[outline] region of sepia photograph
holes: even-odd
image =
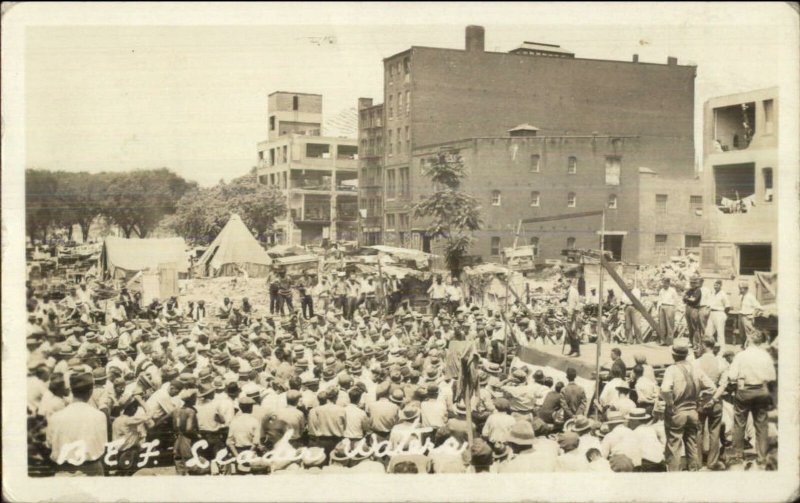
[[[798,464],[798,92],[798,3],[401,3],[107,4],[3,3],[3,265],[3,494],[9,501],[541,501],[789,501],[800,496]]]

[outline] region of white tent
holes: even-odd
[[[137,272],[149,269],[156,269],[162,264],[175,264],[178,273],[182,275],[188,272],[188,262],[185,243],[182,238],[144,239],[131,239],[109,236],[104,241],[100,258],[100,266],[103,271],[108,273],[114,278],[132,278]]]
[[[197,266],[203,275],[212,276],[235,276],[240,268],[245,271],[252,277],[267,277],[272,260],[267,253],[253,236],[238,215],[232,214],[229,220],[220,233],[199,260]]]

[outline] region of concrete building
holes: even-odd
[[[648,167],[662,180],[686,180],[694,177],[694,151],[693,132],[695,67],[678,65],[675,57],[662,64],[642,63],[635,54],[631,61],[585,60],[558,46],[528,42],[508,53],[484,51],[484,29],[476,25],[466,28],[465,50],[415,46],[385,59],[383,184],[384,200],[384,243],[404,246],[427,247],[422,224],[411,219],[411,209],[432,187],[415,163],[438,148],[469,148],[477,161],[470,167],[472,180],[464,185],[485,203],[487,227],[472,252],[485,258],[493,258],[491,239],[500,237],[500,247],[511,245],[513,230],[519,217],[603,209],[612,193],[618,196],[618,218],[610,217],[609,229],[628,232],[622,240],[621,255],[624,260],[647,260],[649,246],[637,235],[639,227],[627,221],[638,221],[639,197],[639,167]],[[563,231],[551,236],[539,236],[546,256],[568,237],[574,237],[577,247],[590,243],[599,223],[590,223],[579,229],[549,229]],[[619,186],[591,185],[605,178],[606,163],[619,173]],[[667,248],[682,247],[677,230],[667,232]],[[490,202],[492,190],[507,192],[498,209]],[[531,193],[538,191],[542,197],[539,209],[531,206]],[[571,207],[566,201],[570,192],[579,198]],[[530,170],[538,155],[539,174]],[[575,174],[566,173],[572,164],[578,167]]]
[[[778,207],[776,182],[778,163],[778,88],[771,88],[714,98],[704,104],[704,158],[703,167],[704,205],[704,232],[701,267],[704,274],[713,277],[753,276],[755,272],[777,272]]]
[[[651,163],[649,139],[632,136],[537,136],[535,127],[528,125],[512,129],[507,136],[474,138],[414,148],[411,165],[413,173],[421,173],[433,157],[441,153],[460,156],[467,172],[461,188],[481,203],[484,226],[477,234],[471,252],[489,261],[499,261],[502,249],[513,245],[518,221],[522,219],[606,209],[606,233],[603,245],[619,260],[640,263],[659,263],[687,248],[699,251],[702,229],[702,188],[689,168],[682,170],[665,170],[663,175],[646,166]],[[600,216],[524,225],[517,245],[534,245],[537,259],[559,259],[565,248],[599,248]],[[414,183],[406,187],[389,188],[388,193],[430,194],[430,185],[424,177],[412,177]],[[431,243],[424,237],[414,232],[404,244],[430,251]],[[387,245],[392,243],[391,229],[387,226]]]
[[[359,143],[359,208],[360,212],[359,227],[359,244],[366,246],[382,244],[383,198],[382,188],[383,172],[383,116],[384,110],[382,104],[374,105],[372,98],[360,98],[359,103],[358,137]]]
[[[277,91],[268,96],[268,139],[258,144],[258,163],[256,175],[260,183],[277,187],[286,195],[289,211],[286,218],[277,223],[278,242],[284,244],[320,244],[323,239],[357,240],[358,148],[356,139],[322,136],[322,95]]]

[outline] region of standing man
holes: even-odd
[[[756,330],[754,326],[754,317],[759,314],[762,308],[760,303],[753,294],[749,292],[749,285],[745,281],[739,284],[740,304],[738,319],[738,334],[736,344],[743,348],[751,336]]]
[[[642,343],[640,322],[641,324],[641,315],[633,304],[630,298],[626,295],[621,297],[621,302],[624,306],[625,328],[626,339],[628,343]],[[641,299],[641,292],[638,286],[638,282],[636,282],[631,292],[637,299]]]
[[[702,277],[699,277],[699,284],[701,295],[698,307],[702,330],[701,335],[705,335],[710,316],[710,304],[711,290],[704,286],[704,281]]]
[[[287,305],[290,316],[294,311],[292,299],[292,284],[286,272],[284,271],[280,278],[278,291],[279,303],[278,309],[283,316],[284,312],[284,305]]]
[[[108,423],[104,413],[88,404],[93,394],[93,375],[87,372],[71,373],[69,380],[73,398],[72,403],[48,418],[47,441],[51,448],[51,459],[58,465],[55,476],[104,476],[102,458],[105,452],[105,445],[108,440]]]
[[[725,326],[727,318],[727,313],[730,309],[730,303],[726,293],[721,289],[722,285],[721,279],[714,282],[714,289],[709,298],[710,317],[706,326],[705,337],[716,337],[717,344],[721,347],[725,345]]]
[[[704,388],[715,389],[714,383],[702,372],[698,370],[686,360],[689,352],[689,346],[679,341],[672,346],[672,356],[675,363],[665,370],[661,390],[665,405],[665,426],[666,438],[665,455],[668,471],[679,471],[681,462],[681,450],[683,449],[687,458],[689,471],[695,471],[700,468],[701,460],[698,445],[700,426],[697,407],[700,391]],[[719,399],[715,393],[714,398]]]
[[[279,308],[279,278],[275,272],[273,271],[270,276],[269,287],[270,315],[275,315]]]
[[[460,285],[457,279],[453,279],[450,284],[447,288],[447,296],[449,307],[451,314],[455,314],[458,307],[461,306],[463,298],[463,293]]]
[[[576,284],[576,280],[570,280],[566,301],[566,307],[568,320],[567,327],[567,336],[570,347],[570,353],[566,356],[571,356],[580,357],[580,335],[577,330],[577,320],[581,307],[581,298]]]
[[[701,341],[703,331],[703,327],[700,314],[700,302],[702,298],[702,291],[699,277],[695,276],[690,279],[690,288],[686,290],[683,299],[685,306],[685,314],[689,338],[693,346],[699,345]]]
[[[675,317],[675,306],[681,301],[674,287],[671,286],[671,280],[665,276],[662,280],[662,285],[658,293],[658,298],[657,302],[660,328],[662,333],[661,346],[667,346],[671,345],[674,337]]]
[[[726,467],[720,462],[720,437],[722,421],[722,404],[719,398],[715,400],[711,394],[701,392],[699,407],[698,407],[701,432],[700,436],[701,440],[707,432],[709,439],[708,455],[706,459],[706,466],[712,470],[721,470]],[[725,389],[727,377],[723,375],[725,368],[719,359],[714,353],[715,340],[711,338],[705,338],[702,343],[700,356],[695,361],[695,367],[709,377],[711,381]]]
[[[735,356],[728,371],[726,382],[736,383],[736,392],[734,398],[734,412],[733,451],[730,461],[731,466],[741,464],[745,431],[748,415],[752,414],[755,431],[755,444],[758,464],[763,468],[765,466],[768,447],[768,411],[773,405],[771,391],[776,382],[775,364],[771,356],[761,345],[765,340],[765,334],[761,331],[755,331],[751,334],[749,346]]]
[[[428,290],[431,305],[432,315],[435,319],[445,303],[447,296],[447,287],[443,284],[441,275],[438,275]]]
[[[305,319],[309,319],[314,317],[314,308],[312,294],[313,279],[305,272],[298,285],[298,291],[299,291],[302,314]]]

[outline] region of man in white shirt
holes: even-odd
[[[739,284],[740,304],[738,319],[738,334],[736,344],[744,347],[749,338],[756,330],[753,323],[755,315],[760,313],[762,307],[760,303],[753,294],[749,292],[749,285],[743,282]]]
[[[462,304],[463,298],[463,292],[457,280],[453,279],[450,285],[447,286],[447,299],[451,313],[455,313],[456,309]]]
[[[437,317],[439,312],[442,308],[447,297],[447,286],[442,282],[442,278],[439,274],[429,288],[427,293],[428,293],[431,304],[431,311],[433,318]]]
[[[733,437],[734,441],[733,453],[729,459],[731,465],[741,463],[745,431],[748,415],[752,414],[755,431],[755,444],[758,464],[763,467],[766,462],[766,458],[768,446],[768,428],[767,411],[774,406],[770,388],[776,383],[776,375],[775,364],[770,354],[759,345],[765,341],[765,334],[759,330],[751,335],[750,344],[746,349],[735,355],[727,374],[727,379],[723,380],[721,386],[726,386],[728,382],[735,382],[737,386],[734,402],[734,409],[735,417]]]
[[[671,286],[671,280],[667,277],[662,278],[662,285],[658,293],[658,297],[657,301],[659,322],[662,337],[661,346],[671,346],[674,335],[675,325],[675,307],[681,301],[674,287]]]
[[[79,475],[90,476],[104,476],[102,461],[108,436],[108,426],[105,414],[88,404],[93,392],[93,378],[91,373],[75,373],[70,376],[70,386],[73,396],[72,403],[49,418],[47,430],[47,441],[52,450],[51,458],[57,465],[56,476],[62,475],[71,476]]]
[[[570,280],[566,301],[566,305],[568,320],[567,331],[567,335],[570,346],[570,353],[566,356],[571,356],[580,357],[580,335],[577,330],[577,318],[580,312],[581,304],[580,295],[577,286],[577,280]]]
[[[708,303],[710,311],[708,322],[706,326],[705,337],[716,337],[717,344],[721,346],[725,345],[725,326],[727,319],[727,312],[730,308],[730,303],[726,293],[721,289],[722,285],[722,280],[717,280],[714,284],[714,290],[708,298]]]

